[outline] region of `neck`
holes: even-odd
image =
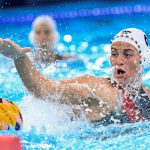
[[[126,84],[120,84],[116,78],[112,77],[111,76],[111,81],[114,86],[118,89],[119,89],[123,90],[126,97],[130,96],[135,95],[138,93],[142,86],[142,76],[141,74],[137,74],[134,78],[130,79]]]
[[[38,60],[41,60],[43,62],[51,62],[53,60],[55,53],[54,55],[53,49],[37,48],[37,53],[36,51],[35,59],[37,56]]]

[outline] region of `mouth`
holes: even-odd
[[[39,44],[43,47],[45,47],[48,43],[45,41],[43,41]]]
[[[124,77],[126,73],[125,70],[118,68],[116,71],[116,77],[119,78],[123,78]]]
[[[37,46],[43,48],[45,48],[48,44],[48,42],[44,40],[45,41],[37,42],[36,41]]]

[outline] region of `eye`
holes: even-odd
[[[44,33],[45,35],[49,35],[50,33],[50,31],[49,30],[45,30]]]
[[[129,58],[133,56],[134,55],[129,52],[125,52],[124,55],[126,58]]]
[[[117,55],[114,51],[113,53],[112,51],[111,56],[117,56]]]
[[[116,57],[118,56],[118,52],[114,51],[111,51],[111,56]]]
[[[41,32],[40,30],[36,30],[35,32],[38,36],[39,34],[40,36]]]

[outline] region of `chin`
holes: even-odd
[[[128,82],[125,78],[116,78],[118,85],[125,86]]]
[[[123,85],[124,86],[126,84],[125,81],[121,80],[122,79],[117,79],[118,86],[119,85]]]
[[[128,86],[133,83],[134,83],[134,78],[129,78],[131,79],[127,78],[129,79],[117,79],[118,84],[124,86],[128,85]]]

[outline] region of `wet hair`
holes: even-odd
[[[34,40],[35,33],[35,29],[38,24],[42,23],[46,25],[49,25],[47,26],[53,30],[54,38],[54,42],[55,44],[58,40],[59,36],[57,29],[56,23],[54,19],[51,17],[47,15],[43,15],[41,16],[40,16],[36,18],[35,19],[32,24],[32,28],[29,34],[29,39],[32,44],[35,44],[35,38]]]

